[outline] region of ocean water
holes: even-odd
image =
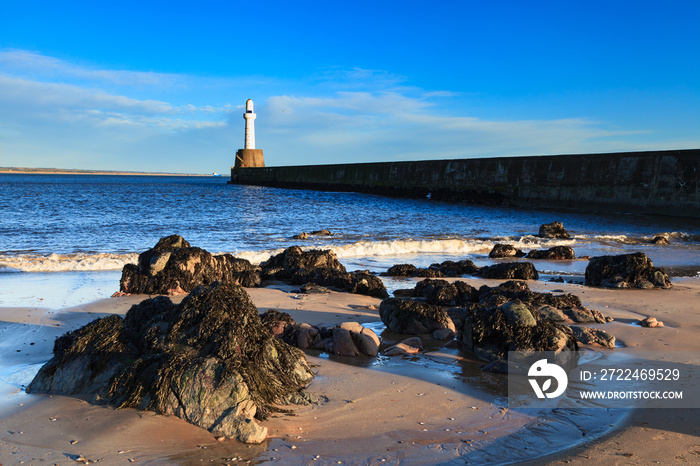
[[[365,269],[380,273],[395,263],[412,263],[420,267],[445,260],[471,259],[480,266],[490,264],[488,253],[496,242],[507,242],[525,251],[567,244],[575,249],[577,257],[642,252],[646,253],[657,266],[665,267],[672,277],[697,276],[700,271],[700,222],[670,217],[479,206],[436,201],[399,199],[356,193],[337,193],[227,185],[227,177],[68,175],[0,175],[0,306],[26,306],[64,307],[106,297],[117,290],[122,265],[135,262],[139,253],[154,246],[160,237],[179,233],[192,244],[214,253],[230,253],[257,263],[291,245],[334,250],[348,270]],[[575,280],[583,277],[586,260],[569,261],[532,261],[545,279],[557,276]],[[541,224],[560,220],[572,236],[571,240],[548,240],[535,237]],[[294,241],[292,235],[327,228],[335,235]],[[658,233],[670,237],[671,245],[655,245],[648,243]]]

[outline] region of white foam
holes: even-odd
[[[0,272],[57,272],[80,271],[102,271],[121,270],[127,263],[136,263],[138,259],[138,254],[132,253],[125,254],[107,253],[78,253],[74,254],[53,254],[46,256],[25,254],[12,256],[0,256]]]
[[[245,259],[256,265],[268,260],[271,256],[276,255],[284,251],[284,249],[273,249],[275,250],[251,251],[242,251],[234,253],[233,254],[235,257]]]
[[[515,247],[528,250],[533,249],[575,244],[575,240],[547,239],[527,235],[519,238],[471,239],[452,238],[429,240],[420,240],[408,239],[385,241],[361,241],[344,245],[327,244],[301,247],[303,250],[314,249],[330,249],[335,252],[339,259],[348,258],[368,258],[386,256],[414,256],[419,254],[448,255],[487,255],[491,250],[496,242],[511,244]],[[271,256],[281,253],[284,249],[271,249],[260,251],[240,251],[232,254],[237,257],[249,260],[252,264],[258,264],[267,260]]]
[[[483,240],[444,239],[434,240],[417,240],[407,239],[405,240],[383,241],[376,242],[362,241],[347,245],[332,248],[339,258],[352,257],[391,256],[431,253],[436,254],[471,254],[488,252],[492,249],[494,242]]]

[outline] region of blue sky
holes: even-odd
[[[134,2],[20,1],[0,0],[0,166],[16,166],[204,173],[229,171],[236,149],[243,147],[243,105],[248,97],[256,101],[256,146],[263,149],[267,165],[282,165],[698,148],[700,139],[700,1],[362,1],[205,1]]]

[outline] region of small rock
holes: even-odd
[[[496,243],[490,252],[488,256],[490,258],[496,258],[519,257],[524,257],[526,254],[522,251],[509,244]]]
[[[555,238],[566,239],[571,238],[569,234],[566,230],[561,222],[556,221],[551,223],[541,225],[537,236],[545,238]]]
[[[590,345],[601,346],[605,348],[615,348],[615,337],[608,333],[602,330],[594,328],[586,327],[570,326],[573,334],[579,342]]]
[[[637,324],[643,327],[652,328],[657,328],[664,327],[664,326],[663,322],[659,321],[654,317],[649,316],[637,322]]]
[[[422,342],[419,337],[412,337],[401,342],[388,348],[384,352],[384,356],[411,356],[416,354],[420,352],[423,348]]]
[[[650,242],[653,244],[667,245],[671,243],[670,242],[669,239],[665,236],[661,235],[656,235]]]

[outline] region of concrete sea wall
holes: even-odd
[[[232,168],[230,183],[289,188],[334,191],[351,191],[403,197],[424,197],[480,204],[564,208],[592,211],[601,210],[700,218],[700,149],[687,150],[546,156],[534,156],[470,159],[296,166],[249,168]]]

